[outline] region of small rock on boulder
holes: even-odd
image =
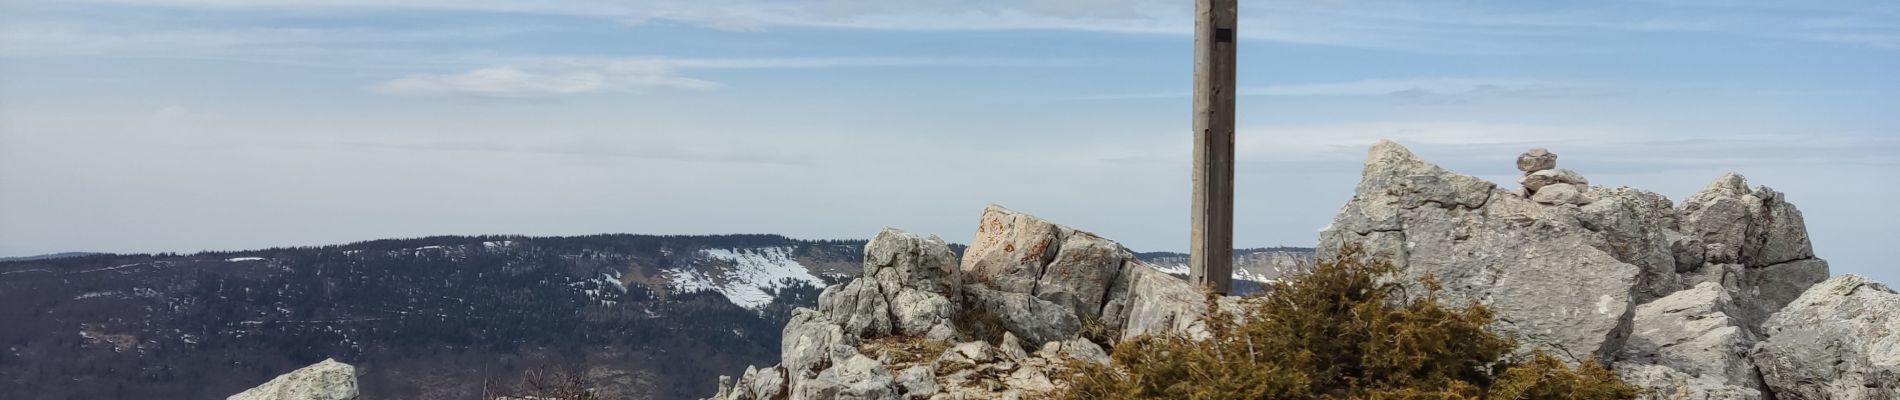
[[[1520,155],[1517,160],[1517,166],[1519,170],[1528,173],[1554,169],[1557,163],[1557,155],[1543,148],[1534,148]]]
[[[1594,201],[1585,193],[1583,189],[1575,185],[1562,183],[1558,183],[1542,187],[1533,194],[1532,200],[1542,204],[1555,205],[1587,205]]]

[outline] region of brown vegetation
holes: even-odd
[[[1114,349],[1112,366],[1084,365],[1062,398],[1085,399],[1634,399],[1637,391],[1593,360],[1573,368],[1544,352],[1515,357],[1516,342],[1485,329],[1494,320],[1491,310],[1479,304],[1447,308],[1438,299],[1439,284],[1428,278],[1421,283],[1425,293],[1408,295],[1403,284],[1381,278],[1393,276],[1399,270],[1387,261],[1369,259],[1354,245],[1339,257],[1274,283],[1263,297],[1248,300],[1239,316],[1221,310],[1210,302],[1205,323],[1208,339],[1198,340],[1182,335],[1143,337],[1121,343]]]

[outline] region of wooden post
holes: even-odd
[[[1193,112],[1194,148],[1192,219],[1190,254],[1190,281],[1222,294],[1231,290],[1234,181],[1234,151],[1237,0],[1196,0]]]

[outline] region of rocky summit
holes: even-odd
[[[1426,162],[1395,142],[1383,141],[1372,148],[1355,195],[1320,234],[1319,259],[1330,259],[1351,243],[1396,263],[1407,283],[1429,276],[1443,285],[1440,302],[1485,304],[1497,313],[1496,329],[1517,339],[1523,353],[1541,349],[1572,361],[1603,361],[1653,399],[1900,399],[1900,296],[1884,285],[1853,275],[1829,278],[1827,262],[1815,257],[1799,209],[1770,187],[1750,188],[1741,175],[1727,174],[1679,204],[1650,191],[1592,186],[1579,172],[1558,168],[1556,153],[1536,148],[1517,158],[1521,186],[1509,189]],[[887,229],[866,245],[862,277],[824,290],[815,309],[798,309],[784,331],[780,365],[749,368],[737,378],[722,378],[715,399],[934,399],[1035,397],[1059,389],[1074,362],[1106,363],[1115,342],[1147,334],[1207,335],[1198,323],[1208,303],[1206,293],[1135,257],[1127,248],[1094,234],[991,205],[982,214],[976,234],[960,260],[943,240]],[[1235,307],[1242,298],[1218,297],[1215,307]]]
[[[797,310],[785,331],[780,365],[748,369],[735,380],[723,378],[714,399],[832,399],[1015,398],[1055,390],[1073,362],[1109,362],[1103,344],[1148,333],[1193,331],[1204,308],[1205,294],[1188,283],[1136,258],[1134,252],[1097,235],[991,205],[983,212],[976,237],[959,261],[944,240],[887,229],[865,245],[864,277],[823,290],[816,309]]]

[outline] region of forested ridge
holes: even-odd
[[[813,304],[820,287],[793,281],[772,292],[773,301],[758,309],[743,308],[710,290],[676,291],[666,281],[667,272],[726,268],[697,254],[706,249],[786,248],[804,263],[845,268],[856,263],[863,241],[804,241],[773,235],[678,236],[597,235],[553,238],[490,236],[380,240],[342,245],[191,254],[100,255],[0,263],[0,345],[0,399],[222,398],[280,373],[329,357],[361,365],[365,393],[380,398],[471,398],[486,381],[504,382],[531,368],[575,369],[613,390],[640,397],[687,398],[712,388],[708,377],[741,365],[775,361],[780,329],[793,306]]]

